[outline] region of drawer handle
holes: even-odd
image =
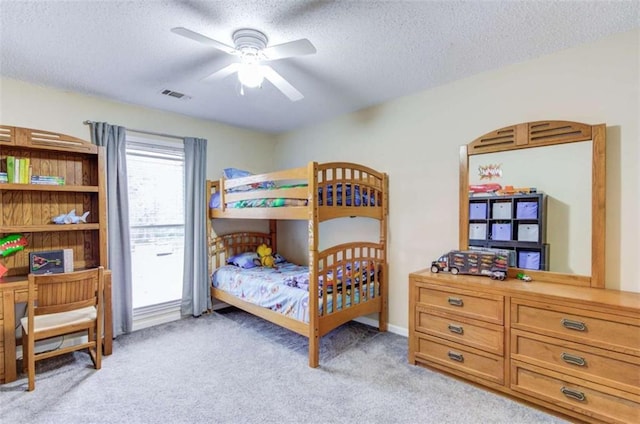
[[[584,366],[587,364],[586,363],[585,359],[579,356],[574,355],[567,353],[563,353],[560,355],[561,359],[570,364],[576,365],[579,366]]]
[[[464,362],[464,358],[462,354],[450,351],[449,350],[448,355],[449,358],[458,362]]]
[[[575,321],[567,319],[563,319],[562,318],[561,323],[565,328],[578,331],[586,331],[587,327],[586,326],[583,322]]]
[[[456,325],[452,324],[449,324],[448,327],[449,331],[453,333],[459,334],[463,334],[463,327],[461,326]]]
[[[583,402],[586,400],[586,396],[582,392],[568,388],[563,386],[560,391],[567,397]]]
[[[448,303],[453,306],[463,307],[463,300],[459,298],[452,297],[448,297]]]

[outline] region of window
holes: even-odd
[[[158,310],[158,304],[175,308],[179,304],[182,294],[184,237],[184,150],[182,144],[163,141],[137,138],[127,136],[127,162],[130,226],[132,257],[132,300],[134,312],[134,328],[136,316],[146,309]]]

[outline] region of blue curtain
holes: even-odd
[[[107,200],[108,208],[108,267],[112,273],[112,281],[113,325],[114,336],[131,332],[132,328],[132,293],[131,252],[129,229],[129,209],[127,175],[126,158],[126,132],[124,127],[117,126],[102,122],[91,123],[91,137],[94,144],[105,147],[106,155]]]
[[[185,162],[184,166],[185,172],[185,187],[184,192],[185,202],[184,259],[183,290],[181,312],[183,316],[188,315],[198,316],[211,308],[211,301],[209,283],[207,276],[207,241],[206,237],[207,201],[205,191],[206,175],[207,139],[186,137],[184,141]]]

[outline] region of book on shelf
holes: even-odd
[[[0,172],[0,183],[8,183],[8,176],[6,172]]]
[[[44,176],[32,175],[30,178],[30,184],[57,185],[64,185],[65,181],[64,177],[56,176]]]
[[[8,183],[14,183],[15,171],[15,157],[13,156],[7,156],[6,160],[7,166]]]
[[[18,158],[13,156],[9,156],[6,158],[7,166],[7,181],[5,181],[9,183],[22,184],[29,184],[29,177],[31,170],[30,158]]]

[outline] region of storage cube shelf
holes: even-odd
[[[469,201],[469,246],[506,249],[514,252],[510,257],[509,266],[529,269],[548,270],[548,251],[549,247],[546,243],[545,214],[546,210],[546,196],[542,193],[533,193],[510,196],[486,196],[480,197],[470,196]]]

